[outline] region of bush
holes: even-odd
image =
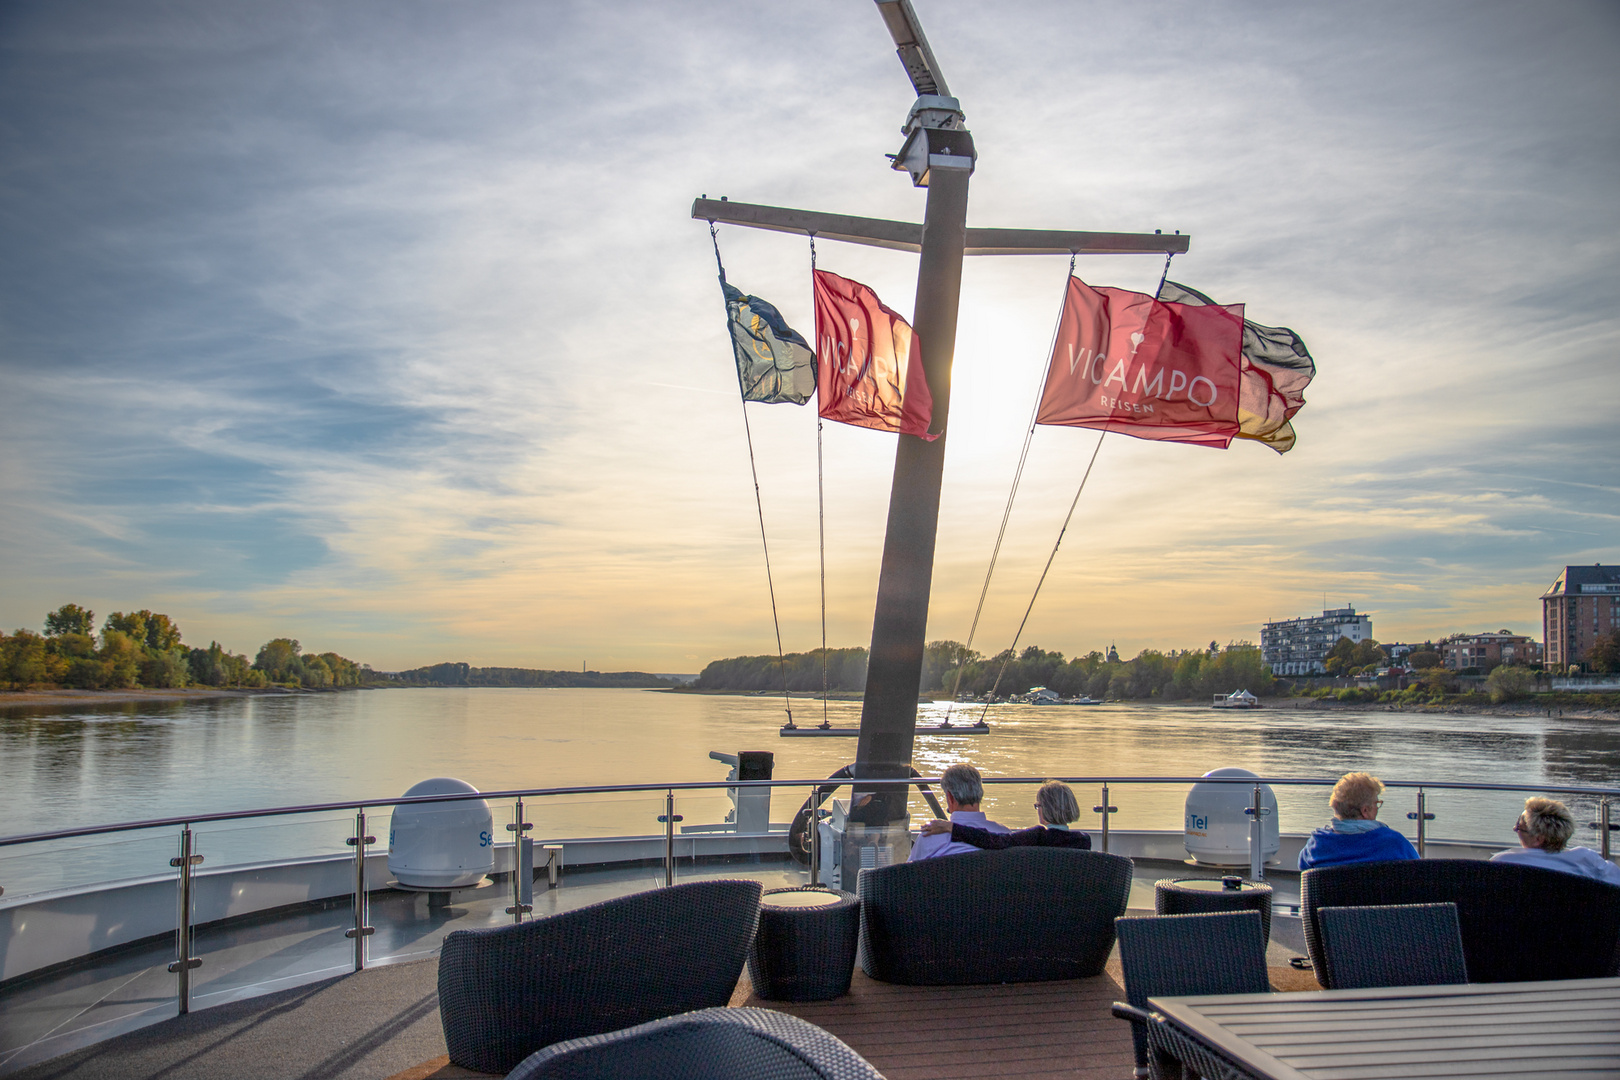
[[[1520,700],[1528,696],[1534,688],[1535,682],[1534,677],[1526,668],[1515,666],[1503,665],[1495,668],[1487,678],[1486,682],[1492,703],[1501,703]]]

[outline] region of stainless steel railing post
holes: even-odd
[[[1605,796],[1600,799],[1599,809],[1600,853],[1604,859],[1610,859],[1611,846],[1610,799]]]
[[[808,831],[809,835],[810,883],[813,887],[820,884],[819,870],[820,852],[819,829],[819,809],[816,802],[817,788],[813,785],[808,803],[809,811]],[[1607,849],[1607,841],[1605,833],[1605,852]]]
[[[659,818],[665,825],[665,848],[664,852],[665,874],[665,887],[672,886],[674,882],[674,839],[675,823],[678,819],[674,811],[675,798],[673,789],[666,789],[666,813]]]
[[[548,889],[556,889],[559,883],[564,846],[560,844],[549,844],[544,846],[548,876]]]
[[[523,834],[533,828],[533,824],[524,820],[523,800],[520,796],[516,801],[514,822],[505,827],[515,834],[511,879],[513,903],[504,910],[513,916],[514,923],[520,923],[525,913],[532,912],[532,886],[534,873],[533,860],[533,841]]]
[[[1425,857],[1426,843],[1426,821],[1434,820],[1435,815],[1426,811],[1426,795],[1423,789],[1419,787],[1416,794],[1417,810],[1407,814],[1407,819],[1416,821],[1416,848],[1419,858]]]
[[[1262,785],[1257,783],[1253,787],[1253,804],[1250,812],[1252,816],[1250,834],[1250,879],[1254,881],[1263,880],[1264,874],[1263,830],[1263,797]]]
[[[193,943],[191,921],[192,895],[192,867],[203,862],[203,855],[193,853],[193,832],[187,824],[180,833],[179,856],[170,860],[170,865],[179,869],[179,913],[177,923],[177,960],[167,966],[167,971],[177,974],[178,1011],[182,1016],[190,1011],[191,970],[202,965],[202,960],[191,955]]]
[[[345,932],[345,936],[354,941],[354,971],[364,970],[366,958],[366,938],[376,931],[369,924],[369,896],[366,886],[365,863],[367,845],[376,844],[376,836],[367,835],[365,810],[361,808],[356,813],[355,835],[346,839],[346,844],[355,848],[355,880],[353,906],[354,926]]]
[[[1118,808],[1110,804],[1109,797],[1109,784],[1105,782],[1101,787],[1102,799],[1101,805],[1095,806],[1093,810],[1101,815],[1101,852],[1109,852],[1109,831],[1110,815],[1117,812]]]

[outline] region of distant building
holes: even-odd
[[[1441,646],[1444,666],[1449,670],[1460,671],[1469,668],[1485,669],[1511,663],[1536,664],[1543,662],[1542,644],[1525,635],[1515,635],[1504,629],[1498,632],[1475,635],[1459,635]]]
[[[1379,644],[1393,666],[1408,667],[1408,660],[1412,653],[1423,651],[1438,651],[1432,643],[1398,643],[1384,642]]]
[[[1262,658],[1270,667],[1274,675],[1305,675],[1325,673],[1325,661],[1328,654],[1342,636],[1358,644],[1372,637],[1371,616],[1356,614],[1352,605],[1344,608],[1324,610],[1320,617],[1305,617],[1263,624],[1261,635]]]
[[[1582,663],[1596,636],[1620,628],[1620,567],[1597,565],[1590,566],[1567,566],[1543,597],[1543,622],[1546,664],[1561,671],[1570,665]]]

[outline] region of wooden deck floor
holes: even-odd
[[[757,998],[745,972],[729,1004],[770,1008],[800,1017],[836,1035],[874,1065],[889,1080],[998,1080],[1015,1077],[1025,1080],[1130,1080],[1135,1063],[1128,1025],[1111,1016],[1110,1004],[1125,997],[1116,957],[1103,975],[1088,979],[1055,982],[952,987],[909,987],[876,982],[856,969],[849,994],[833,1001],[799,1004]],[[449,1064],[442,1056],[389,1078],[393,1080],[453,1080],[485,1076]],[[1321,989],[1312,975],[1283,966],[1268,969],[1275,990],[1298,991]]]

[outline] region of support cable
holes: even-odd
[[[763,515],[762,501],[746,404],[746,400],[742,395],[743,389],[739,372],[739,401],[742,409],[757,511],[761,535],[774,628],[777,645],[784,703],[788,718],[786,728],[794,728],[780,628],[779,617],[769,556],[768,542]],[[709,225],[721,281],[725,284],[725,273],[719,250],[716,223],[711,220]]]
[[[988,709],[1007,667],[1015,657],[1015,651],[1045,580],[1055,559],[1087,481],[1095,464],[1102,444],[1110,430],[1105,427],[1100,432],[1092,454],[1042,572],[1036,584],[1029,603],[1007,651],[1006,658],[1001,665],[981,712],[980,723],[984,722]],[[1167,253],[1160,281],[1154,292],[1155,301],[1167,278],[1174,252]],[[1073,264],[1073,256],[1071,256],[1071,275]],[[1012,502],[1009,498],[1009,511]],[[1020,473],[1023,467],[1020,461]],[[1026,453],[1028,445],[1026,437]],[[1034,426],[1032,421],[1031,434]]]
[[[1031,444],[1036,425],[1041,395],[1038,389],[1024,440],[999,528],[966,642],[958,658],[957,668],[943,726],[949,726],[967,657],[971,648],[987,597]],[[1053,327],[1052,336],[1046,355],[1050,356],[1062,323],[1063,304],[1060,299],[1058,318]],[[1069,278],[1073,276],[1076,256],[1071,252],[1071,259],[1064,283],[1064,295],[1066,296]],[[1042,367],[1039,374],[1043,384],[1046,377],[1046,368]]]

